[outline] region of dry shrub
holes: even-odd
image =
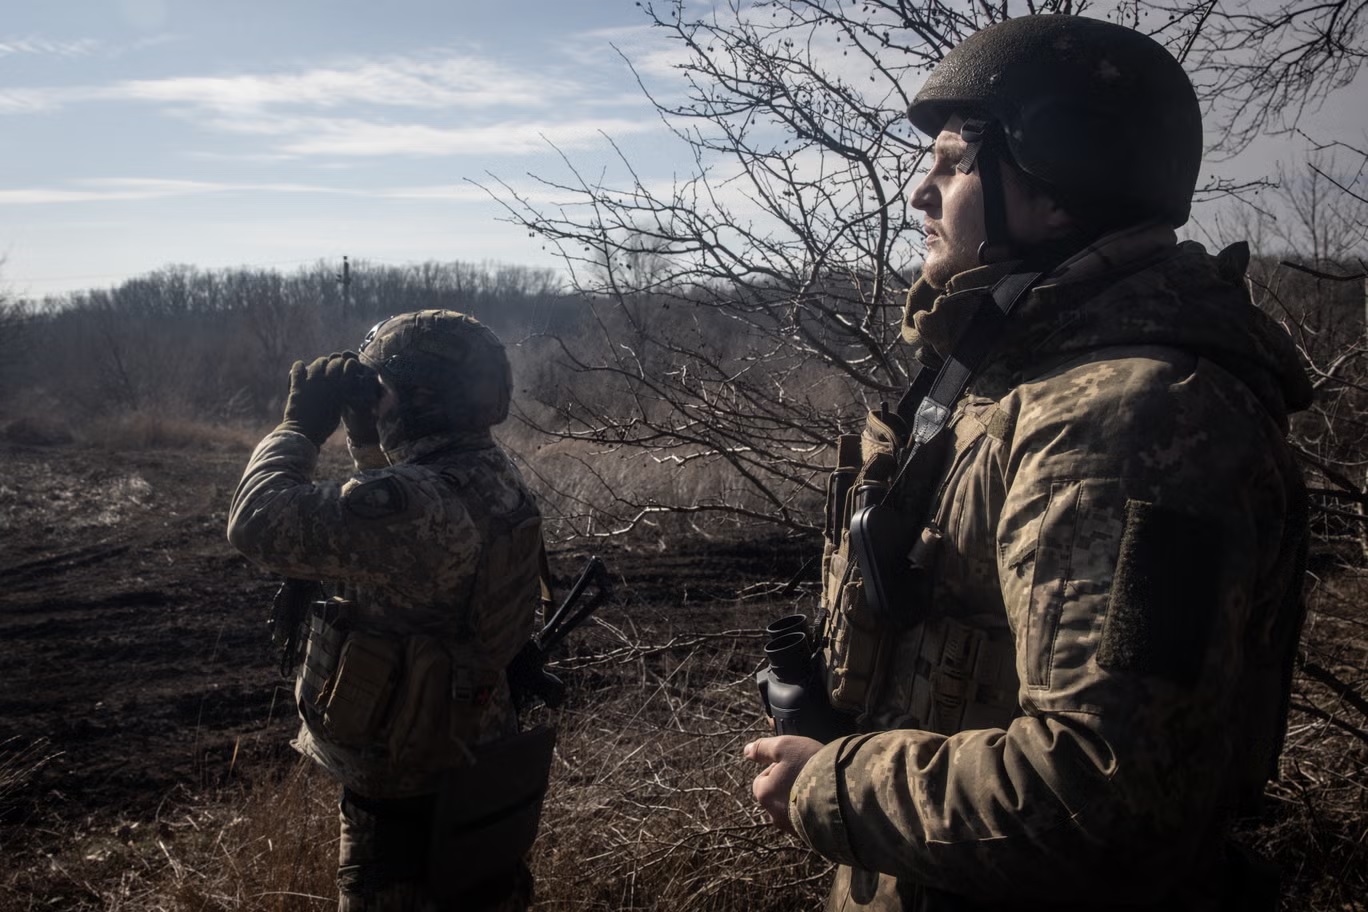
[[[218,424],[144,411],[136,411],[96,419],[80,429],[81,440],[85,445],[108,450],[203,450],[226,452],[250,450],[262,436],[257,430],[230,425]]]
[[[716,467],[681,450],[661,456],[636,447],[612,446],[581,439],[552,440],[524,426],[513,426],[499,437],[516,456],[527,479],[537,491],[551,538],[558,541],[621,537],[629,533],[661,544],[683,536],[711,538],[742,531],[747,517],[763,516],[767,505],[738,475],[721,476]]]
[[[57,446],[73,443],[75,438],[70,427],[64,420],[50,415],[32,414],[12,419],[0,426],[0,440],[10,443],[25,446]]]
[[[1309,580],[1309,619],[1303,639],[1302,664],[1293,684],[1292,711],[1278,780],[1268,788],[1269,808],[1252,837],[1264,855],[1274,860],[1283,872],[1285,908],[1350,911],[1368,909],[1368,574],[1363,569],[1339,568],[1321,578],[1313,575]]]
[[[815,905],[830,867],[772,828],[751,799],[750,782],[757,769],[741,757],[742,746],[760,733],[752,669],[760,644],[758,631],[740,630],[656,636],[654,644],[604,624],[618,644],[590,657],[566,662],[576,667],[582,703],[565,713],[553,779],[534,862],[540,908],[551,910],[787,910]]]
[[[60,753],[49,752],[50,742],[44,736],[29,741],[16,736],[0,741],[0,815],[9,810],[37,772]]]
[[[103,836],[87,835],[51,859],[45,891],[50,898],[61,896],[63,909],[162,910],[173,912],[311,912],[335,907],[336,786],[310,762],[300,759],[235,796],[167,798],[154,821],[125,823]]]
[[[201,910],[250,910],[254,912],[299,912],[329,908],[337,903],[334,881],[337,834],[336,786],[309,761],[300,758],[282,774],[247,791],[238,806],[205,810],[195,839],[185,839],[178,853],[165,849],[166,864],[159,880],[157,905],[172,909]]]

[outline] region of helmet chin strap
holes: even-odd
[[[1002,137],[1001,126],[997,122],[972,118],[965,121],[959,133],[966,143],[966,149],[956,167],[961,173],[969,174],[978,166],[981,181],[984,215],[985,239],[978,248],[978,258],[982,266],[1012,258],[1015,251],[1008,232],[999,153]]]

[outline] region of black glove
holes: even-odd
[[[372,446],[379,443],[376,409],[383,394],[376,372],[361,362],[355,353],[348,351],[341,355],[345,359],[342,371],[343,407],[342,419],[346,427],[349,440],[353,445]]]
[[[285,406],[283,420],[279,428],[297,431],[307,437],[320,448],[340,423],[343,404],[341,383],[345,362],[343,355],[334,354],[317,358],[306,366],[302,361],[295,361],[290,370],[290,390]]]

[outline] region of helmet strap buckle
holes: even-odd
[[[956,166],[957,171],[967,174],[972,172],[980,152],[983,148],[989,126],[989,122],[979,119],[970,119],[965,121],[960,130],[960,135],[966,144],[965,150]]]
[[[998,154],[1000,130],[997,122],[974,118],[965,120],[960,130],[961,137],[966,141],[967,147],[957,167],[962,173],[970,173],[977,164],[979,170],[982,192],[985,239],[977,251],[980,264],[986,265],[1011,258],[1013,251],[1007,224],[1006,205]]]

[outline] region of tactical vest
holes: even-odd
[[[354,605],[339,597],[315,604],[310,620],[309,640],[295,690],[300,713],[315,739],[345,748],[383,752],[391,764],[411,770],[440,770],[462,765],[470,758],[470,745],[479,739],[479,721],[486,703],[502,684],[507,665],[533,634],[534,607],[541,590],[541,518],[530,496],[514,513],[499,513],[486,491],[460,481],[449,468],[441,474],[454,486],[460,486],[462,501],[484,545],[466,593],[452,593],[453,610],[448,630],[429,634],[403,633],[377,628],[373,620],[361,621]]]
[[[856,452],[851,436],[838,445],[838,464],[829,483],[822,597],[823,652],[827,689],[833,706],[857,715],[862,728],[904,727],[947,733],[972,728],[1003,727],[1019,712],[1014,645],[936,610],[936,566],[949,505],[945,497],[996,419],[982,420],[962,408],[905,473],[898,473],[908,442],[906,425],[896,414],[870,412]],[[903,521],[917,531],[905,559],[916,571],[917,586],[903,593],[897,609],[906,615],[892,623],[870,611],[858,563],[852,559],[849,518],[864,490],[889,489],[883,502],[897,509]],[[905,692],[891,693],[889,683],[894,672]]]

